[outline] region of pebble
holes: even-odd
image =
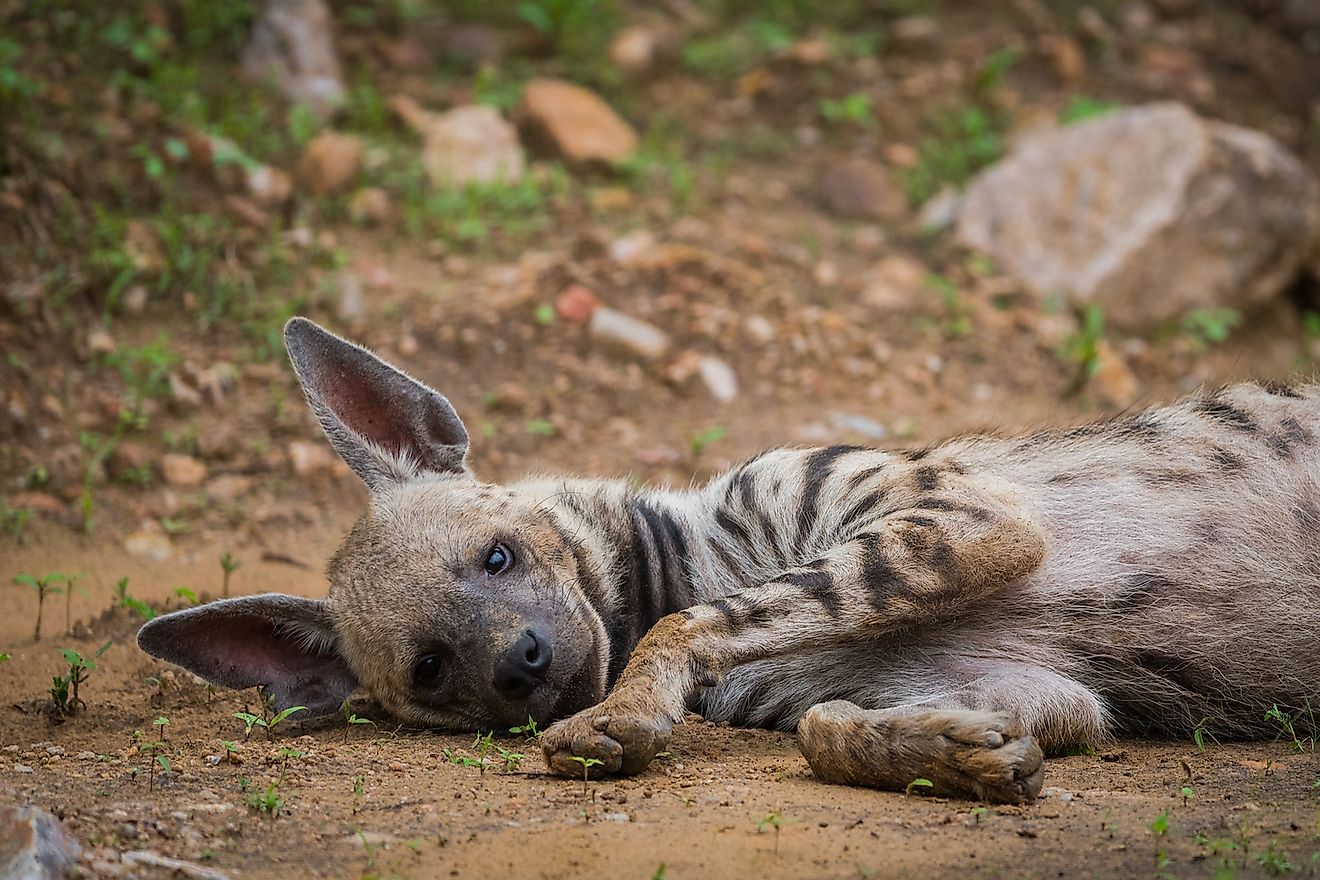
[[[589,327],[592,336],[601,341],[615,345],[648,360],[654,360],[665,354],[671,346],[671,340],[667,333],[650,323],[607,307],[602,306],[596,309],[592,315]]]
[[[963,203],[963,195],[951,187],[944,187],[923,204],[918,214],[917,222],[920,229],[926,232],[939,232],[951,227],[958,219]]]
[[[152,529],[141,529],[127,536],[123,542],[123,547],[128,554],[136,558],[159,562],[167,560],[173,555],[173,548],[168,536],[159,531]]]
[[[738,382],[736,374],[730,365],[721,359],[711,356],[701,357],[698,369],[699,375],[703,383],[714,398],[724,404],[733,401],[738,396]]]
[[[30,766],[22,764],[15,764],[13,767],[14,772],[22,774],[30,774],[34,772],[34,769]]]
[[[166,483],[172,486],[184,488],[192,488],[200,485],[205,481],[207,474],[207,468],[203,463],[192,457],[176,453],[169,453],[163,456],[161,463],[162,472]]]
[[[322,444],[305,441],[291,441],[287,447],[289,462],[296,476],[305,477],[332,470],[334,463],[334,459],[330,451]]]
[[[65,754],[64,748],[56,745],[57,746],[50,746],[45,749],[46,754],[53,756],[61,756]]]

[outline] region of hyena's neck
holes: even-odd
[[[641,637],[662,617],[708,600],[713,592],[723,593],[745,585],[745,575],[716,554],[702,536],[707,533],[706,514],[701,491],[639,490],[624,480],[557,480],[550,486],[538,484],[537,489],[560,524],[560,531],[575,556],[579,570],[578,584],[604,621],[611,641],[610,681],[615,678]]]

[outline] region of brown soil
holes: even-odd
[[[507,734],[494,745],[528,755],[514,771],[463,765],[478,754],[470,738],[396,729],[389,723],[255,732],[227,762],[220,741],[244,739],[235,711],[257,711],[256,693],[212,692],[135,649],[136,613],[113,606],[116,580],[129,576],[128,594],[163,609],[181,603],[176,587],[219,596],[222,552],[238,557],[233,592],[324,593],[323,565],[365,497],[342,467],[295,476],[285,456],[290,441],[323,443],[285,364],[253,357],[247,329],[224,323],[203,330],[183,297],[113,320],[118,345],[143,345],[164,332],[183,357],[182,374],[222,362],[238,365],[236,381],[217,401],[154,400],[150,433],[134,437],[155,475],[146,487],[97,473],[94,529],[82,531],[80,430],[110,431],[124,395],[123,382],[88,353],[87,330],[100,313],[94,302],[59,301],[0,320],[0,387],[26,414],[0,423],[0,472],[12,501],[42,472],[37,516],[20,537],[0,534],[0,573],[82,572],[65,635],[65,596],[48,599],[42,641],[31,642],[36,596],[17,585],[0,590],[0,744],[0,802],[32,803],[57,813],[93,853],[92,873],[152,874],[117,862],[118,852],[147,849],[233,876],[566,877],[1189,877],[1315,874],[1320,853],[1320,764],[1311,744],[1117,743],[1050,761],[1044,796],[1030,807],[998,807],[825,786],[813,781],[790,736],[691,723],[677,729],[670,754],[637,779],[583,783],[546,776],[537,745]],[[827,130],[818,146],[778,143],[773,158],[739,153],[726,174],[699,168],[690,208],[586,174],[526,248],[446,249],[309,215],[369,283],[364,315],[339,320],[323,274],[307,286],[304,311],[373,346],[448,393],[472,429],[477,472],[498,480],[545,468],[686,485],[768,445],[830,441],[924,444],[956,432],[1064,423],[1180,394],[1205,383],[1314,374],[1316,350],[1289,302],[1248,316],[1225,344],[1202,346],[1177,333],[1109,341],[1116,369],[1073,393],[1074,364],[1060,360],[1059,343],[1078,327],[905,217],[879,228],[839,221],[821,209],[815,189],[821,163],[842,152],[887,157],[919,140],[927,116],[1000,45],[1027,47],[996,100],[1024,125],[1081,93],[1121,102],[1179,98],[1219,117],[1270,131],[1320,171],[1315,55],[1271,18],[1168,0],[1144,32],[1122,24],[1098,45],[1053,5],[1022,1],[988,17],[973,3],[946,3],[939,47],[896,48],[879,64],[838,65],[828,95],[870,91],[879,128]],[[636,108],[663,106],[700,146],[816,125],[819,72],[778,59],[750,105],[734,86],[663,74],[631,86]],[[536,313],[572,283],[586,285],[606,304],[657,323],[676,339],[675,356],[647,365],[595,344],[578,324],[537,321]],[[957,301],[909,290],[901,303],[877,303],[862,295],[877,260],[898,255],[951,281]],[[61,724],[50,718],[45,692],[66,646],[87,654],[114,640],[81,690],[87,708]],[[251,486],[232,501],[160,482],[159,456],[180,448],[204,461],[209,477],[247,476]],[[723,357],[741,379],[738,399],[718,404],[691,375],[686,352]],[[660,247],[640,262],[612,260],[609,244],[637,227],[651,230]],[[141,531],[168,533],[169,559],[157,563],[129,554],[123,541]],[[1064,35],[1087,48],[1082,71],[1064,71],[1046,38]],[[162,714],[170,773],[148,772]],[[279,778],[274,811],[248,805]],[[377,67],[382,92],[410,89]],[[350,61],[369,50],[346,39]]]

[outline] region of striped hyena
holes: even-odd
[[[908,452],[846,446],[771,450],[692,490],[637,489],[624,480],[540,478],[505,487],[479,482],[467,468],[468,432],[445,397],[367,352],[300,318],[286,327],[286,344],[307,397],[334,448],[371,489],[371,504],[329,564],[329,599],[268,595],[222,601],[160,617],[140,630],[141,647],[223,686],[263,686],[276,702],[330,713],[359,685],[397,717],[422,726],[468,730],[554,720],[541,739],[551,769],[580,775],[578,757],[600,760],[595,772],[631,774],[646,769],[686,710],[740,725],[794,730],[813,773],[827,781],[896,789],[927,777],[939,792],[1003,801],[1030,800],[1042,786],[1042,754],[1124,733],[1185,734],[1202,723],[1220,737],[1260,735],[1270,706],[1304,711],[1320,687],[1320,387],[1237,386],[1097,424],[1012,438],[967,437]]]

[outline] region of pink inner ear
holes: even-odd
[[[255,617],[244,616],[220,621],[195,634],[198,656],[212,656],[220,678],[248,682],[244,686],[275,683],[300,678],[310,671],[332,665],[334,659],[302,650],[300,638],[293,632],[278,633],[275,625]]]
[[[325,403],[344,425],[362,437],[381,447],[389,454],[396,457],[414,446],[406,415],[400,409],[409,402],[405,399],[392,400],[388,392],[406,395],[401,378],[385,367],[350,356],[336,347],[328,347],[325,352],[326,380],[317,388]]]

